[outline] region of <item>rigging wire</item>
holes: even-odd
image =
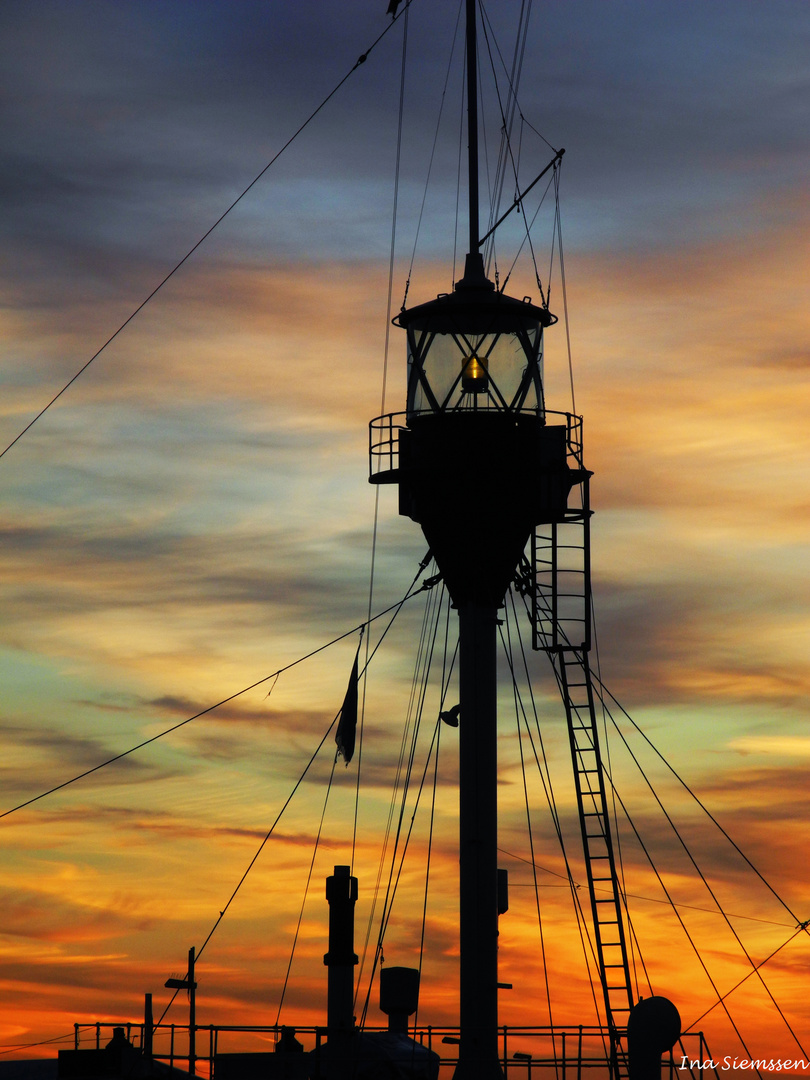
[[[461,201],[461,185],[463,150],[464,141],[463,137],[465,114],[466,88],[466,79],[463,80],[459,120],[459,130],[457,164],[456,191],[452,268],[450,284],[452,290],[456,275],[456,268],[458,256],[460,209]]]
[[[750,868],[792,918],[794,923],[807,932],[809,922],[800,920],[787,903],[779,894],[742,850],[686,782],[666,759],[649,737],[640,727],[600,679],[597,679],[602,692],[606,694],[679,783],[712,822]]]
[[[380,927],[380,931],[367,993],[363,1007],[361,1027],[365,1025],[365,1020],[370,1002],[370,996],[377,965],[384,955],[383,950],[384,940],[392,912],[416,820],[418,810],[434,751],[438,744],[439,732],[441,721],[439,718],[436,723],[427,754],[424,767],[417,790],[411,816],[399,856],[399,863],[396,867],[397,849],[406,807],[407,789],[403,789],[403,796],[396,843],[392,854],[391,867]],[[413,750],[415,751],[416,732],[413,741]],[[413,757],[409,763],[412,772]]]
[[[424,609],[414,672],[411,685],[410,698],[406,711],[406,722],[402,737],[385,827],[375,882],[372,893],[372,901],[366,928],[366,933],[357,976],[355,999],[358,994],[368,953],[378,900],[383,878],[385,863],[397,802],[397,795],[400,785],[408,731],[412,716],[413,705],[420,667],[422,663],[422,652],[433,599],[428,595]],[[423,561],[422,567],[427,566],[432,557],[429,552]]]
[[[627,819],[645,856],[685,935],[703,971],[723,1008],[727,1018],[747,1055],[751,1058],[751,1054],[740,1031],[730,1013],[711,974],[683,920],[666,885],[625,804],[613,783],[612,778],[608,775],[608,779]],[[755,1069],[758,1077],[762,1080],[761,1073]]]
[[[404,107],[405,81],[409,16],[407,6],[404,10],[403,36],[395,162],[395,169],[386,313],[380,411],[380,415],[385,414],[385,406],[389,355],[395,255]],[[359,721],[354,817],[350,866],[350,874],[354,870],[360,795],[365,711],[367,683],[364,678]],[[380,486],[375,484],[375,493],[370,563],[367,613],[371,614],[373,602],[379,520]],[[370,635],[366,640],[365,662],[367,667],[370,644]]]
[[[197,962],[202,954],[224,917],[267,843],[270,839],[275,829],[325,743],[340,715],[340,709],[328,727],[317,747],[259,846],[230,896],[224,907],[219,914],[201,947],[196,952]],[[160,1025],[170,1009],[179,993],[179,987],[172,996],[157,1022],[156,1027]],[[334,762],[332,772],[334,775]]]
[[[622,731],[614,721],[614,726],[624,744],[626,749],[648,787],[652,795],[677,839],[716,906],[752,969],[751,974],[756,974],[768,997],[802,1053],[806,1057],[806,1052],[784,1013],[776,1001],[771,991],[738,934],[703,872],[646,774],[638,759],[630,747]],[[603,701],[603,707],[608,716],[612,716]]]
[[[63,789],[124,758],[245,694],[270,680],[276,680],[280,675],[348,637],[362,630],[381,617],[393,611],[396,615],[405,603],[428,587],[427,583],[415,591],[411,591],[423,569],[420,563],[420,570],[403,598],[368,619],[295,660],[208,707],[130,748],[69,779],[11,808],[0,813],[1,819]],[[393,622],[393,617],[376,646],[374,652],[378,648]]]
[[[441,736],[442,712],[444,708],[449,681],[458,652],[458,639],[448,668],[447,660],[449,639],[450,605],[446,605],[446,611],[440,700],[436,736],[436,751],[434,759],[434,768],[425,873],[425,886],[420,937],[418,970],[421,978],[423,966],[427,919],[427,912],[435,816]],[[417,1007],[414,1014],[414,1038],[418,1025],[419,1005],[417,997]]]
[[[613,833],[615,840],[618,863],[619,887],[630,933],[630,960],[635,988],[636,1000],[640,999],[638,972],[636,961],[636,951],[640,952],[640,944],[636,935],[630,914],[623,854],[621,831],[619,827],[618,811],[615,793],[611,785],[611,804],[613,819]],[[608,775],[614,774],[611,755],[611,745],[608,733],[607,719],[610,714],[603,700],[600,696],[603,744],[606,752]],[[595,610],[592,593],[590,599],[590,618],[597,677],[601,670],[601,662]],[[581,492],[581,501],[584,505],[585,495]],[[645,966],[644,970],[649,985],[649,978]],[[593,673],[593,665],[588,666]]]
[[[797,927],[792,935],[774,950],[757,965],[755,969],[749,972],[741,979],[716,1002],[715,1002],[694,1021],[683,1029],[683,1033],[687,1033],[709,1014],[718,1005],[750,978],[763,966],[767,963],[801,933],[807,929],[807,923],[805,922]]]
[[[490,228],[498,212],[501,204],[506,175],[506,160],[511,160],[517,186],[517,165],[512,154],[511,141],[515,114],[518,109],[518,91],[526,45],[531,7],[531,0],[527,3],[523,0],[518,21],[511,71],[507,71],[487,10],[481,5],[483,28],[495,84],[502,121],[501,138],[495,180],[495,196],[491,204],[489,222]],[[490,39],[494,45],[504,71],[510,93],[505,113],[500,97]]]
[[[380,414],[385,413],[391,320],[397,228],[399,189],[401,170],[401,159],[406,78],[406,67],[409,23],[408,8],[405,8],[399,93],[394,184],[388,282],[383,373]]]
[[[340,709],[328,727],[317,747],[276,817],[243,874],[217,918],[199,950],[196,954],[196,958],[199,959],[228,910],[273,833],[280,820],[306,776],[336,723],[340,715]]]
[[[521,716],[521,706],[516,676],[512,646],[512,633],[508,607],[505,607],[506,621],[506,638],[504,638],[503,626],[499,625],[499,634],[511,675],[523,791],[527,830],[534,884],[535,904],[540,940],[549,1024],[552,1029],[552,1044],[556,1063],[556,1040],[553,1034],[554,1023],[543,925],[535,861],[534,844],[524,751],[520,720]],[[519,633],[517,625],[515,630]]]
[[[594,969],[598,967],[595,945],[579,897],[579,884],[575,881],[566,846],[547,759],[540,721],[534,696],[525,648],[520,633],[520,621],[517,617],[514,590],[510,588],[509,595],[514,622],[518,629],[522,663],[532,709],[532,717],[537,737],[536,746],[525,708],[521,702],[522,715],[537,769],[548,805],[566,871],[564,878],[567,882],[576,919],[595,1015],[599,1018],[601,1014],[594,976]],[[607,1045],[603,1036],[603,1044],[607,1054]],[[537,744],[541,748],[538,754]]]
[[[202,945],[196,954],[198,960],[203,952],[267,843],[281,818],[307,774],[343,711],[341,706],[296,783],[238,883]],[[397,604],[392,606],[396,610],[359,675],[364,676],[370,661],[376,653],[394,622],[406,599],[411,595],[410,590],[422,572],[428,560],[423,560],[405,597]],[[158,1024],[162,1021],[180,991],[176,991],[160,1018]],[[337,759],[336,753],[332,773]],[[360,628],[362,633],[364,623]]]
[[[752,967],[750,974],[758,973],[761,982],[772,1003],[803,1054],[804,1050],[789,1022],[773,996],[729,920],[728,915],[723,909],[658,796],[636,757],[633,753],[604,700],[603,696],[598,694],[605,713],[610,719],[623,741],[627,750],[693,865],[717,906],[717,912],[723,917]],[[604,770],[613,792],[614,800],[618,800],[626,817],[660,884],[665,895],[717,996],[717,1003],[722,1003],[728,1019],[744,1048],[748,1052],[746,1045],[723,1000],[684,923],[670,894],[666,888],[655,864],[614,784],[609,767]],[[630,920],[626,897],[623,892],[623,900],[629,924]],[[601,680],[595,675],[597,683],[601,686]],[[796,932],[800,932],[804,927],[800,925]]]
[[[410,696],[400,748],[386,831],[382,846],[373,906],[369,922],[364,953],[364,961],[369,942],[373,917],[387,854],[397,803],[399,807],[390,866],[377,940],[363,1013],[366,1015],[377,964],[382,952],[384,934],[393,901],[392,888],[394,869],[401,836],[416,748],[440,615],[443,596],[443,589],[439,594],[438,604],[431,605],[429,597],[425,611]],[[358,993],[362,972],[362,966],[358,976]]]
[[[490,174],[489,153],[487,135],[487,125],[483,124],[481,132],[481,136],[483,144],[482,153],[486,177],[486,181],[490,207],[494,203],[493,179]],[[478,64],[476,66],[478,81],[478,99],[482,101],[484,96],[483,89],[483,76],[482,65]],[[494,241],[491,249],[495,280],[498,281],[498,271],[497,260],[494,254]],[[476,241],[480,240],[480,235]]]
[[[434,766],[429,821],[425,872],[425,884],[419,946],[419,956],[418,967],[420,979],[422,974],[426,933],[431,861],[435,819],[436,799],[438,784],[438,771],[442,720],[439,716],[436,727],[436,751],[434,757]],[[414,1015],[413,1027],[415,1038],[418,1025],[419,1001],[417,996],[417,1005]]]
[[[678,780],[718,827],[723,834],[780,901],[789,913],[793,915],[789,908],[736,845],[703,805],[648,738],[603,684],[599,675],[594,673],[598,688],[598,696],[603,708],[603,715],[608,718],[616,729],[633,761],[644,779],[671,827],[715,903],[716,907],[711,913],[721,915],[726,922],[751,966],[752,970],[725,995],[720,995],[687,930],[678,912],[678,908],[693,908],[695,905],[676,905],[663,883],[659,873],[632,820],[615,786],[608,767],[606,775],[610,783],[614,798],[620,802],[625,815],[636,835],[637,839],[661,885],[668,902],[679,921],[717,995],[717,1000],[707,1012],[716,1007],[717,1004],[722,1004],[728,1018],[744,1047],[745,1044],[724,1002],[731,992],[753,975],[757,975],[773,1006],[787,1027],[789,1032],[802,1053],[806,1056],[806,1052],[784,1013],[765,982],[759,970],[770,956],[759,964],[755,964],[730,922],[730,914],[724,910],[670,816],[666,810],[636,756],[630,747],[624,734],[619,727],[614,716],[605,701],[605,693],[613,701]],[[780,949],[810,925],[809,920],[798,925],[793,935],[778,948]],[[694,1027],[706,1013],[690,1026]],[[752,920],[765,922],[771,920]],[[624,894],[625,908],[627,902]],[[708,909],[696,908],[703,911]]]
[[[443,87],[426,177],[415,233],[413,247],[407,276],[401,309],[405,309],[412,276],[418,242],[426,204],[427,196],[438,140],[440,128],[458,35],[462,11],[463,0],[460,0],[457,12],[456,24],[454,30],[451,49]],[[456,233],[458,220],[458,191],[457,191],[456,214]]]
[[[653,787],[606,704],[603,695],[598,695],[603,709],[603,720],[606,724],[605,716],[609,717],[620,736],[634,763],[641,774],[659,806],[716,905],[717,911],[724,919],[752,968],[751,974],[756,973],[772,1004],[783,1021],[803,1055],[805,1051],[791,1025],[764,980],[762,976],[730,922],[728,915],[724,910]],[[664,891],[682,928],[700,961],[708,978],[718,996],[718,1004],[723,1001],[684,924],[675,907],[674,902],[666,889],[649,853],[643,843],[636,827],[629,815],[626,807],[622,801],[622,808]],[[614,807],[614,821],[619,829],[615,805],[616,800],[621,801],[612,779],[609,763],[605,773],[613,791]],[[638,940],[633,930],[627,905],[626,890],[622,887],[622,897],[632,935],[638,946]],[[747,1048],[725,1004],[723,1005],[724,1010],[747,1053]],[[799,925],[797,933],[805,927]],[[597,677],[597,681],[601,686],[601,680]]]
[[[516,266],[524,246],[528,242],[537,284],[540,292],[541,303],[547,307],[550,295],[551,267],[549,271],[549,286],[545,294],[538,269],[534,246],[531,240],[531,231],[542,208],[546,197],[554,181],[554,174],[557,166],[555,165],[551,176],[548,181],[530,222],[526,221],[525,208],[523,212],[524,223],[526,231],[526,235],[520,244],[501,287],[501,292],[505,291],[506,286]],[[556,227],[553,227],[552,236],[552,248],[556,232]]]
[[[59,1036],[34,1042],[19,1044],[4,1044],[0,1050],[0,1056],[4,1056],[21,1050],[63,1042],[74,1041],[76,1034],[75,1030]]]
[[[370,1003],[371,992],[377,967],[383,955],[384,938],[390,918],[415,822],[418,809],[437,735],[435,730],[430,744],[425,764],[417,790],[409,825],[404,837],[398,868],[395,874],[395,869],[402,831],[421,724],[438,631],[442,604],[445,597],[442,589],[437,603],[420,645],[422,675],[419,679],[419,687],[413,712],[413,724],[408,719],[403,735],[403,750],[408,740],[409,746],[401,795],[399,812],[380,924],[367,991],[363,1006],[361,1027],[364,1023]],[[406,737],[409,725],[411,729],[410,741]],[[358,992],[360,979],[358,975]],[[401,772],[398,768],[398,778]]]
[[[330,724],[317,747],[259,846],[224,907],[219,914],[201,947],[196,952],[196,961],[199,959],[224,917],[267,843],[270,839],[275,829],[325,743],[340,715],[340,709]],[[171,998],[157,1022],[156,1027],[160,1025],[174,1002],[179,992],[179,987]]]
[[[105,342],[29,422],[0,453],[0,459],[10,450],[79,378],[191,257],[238,204],[243,199],[343,86],[351,76],[367,59],[370,53],[388,32],[397,20],[407,13],[413,0],[406,0],[405,6],[399,14],[395,14],[390,22],[343,77],[279,150],[178,262],[174,266]]]
[[[522,112],[520,114],[521,122],[526,126],[552,150],[556,153],[559,152],[526,118]]]
[[[278,1027],[288,984],[301,927],[319,845],[336,768],[338,753],[335,752],[326,791],[323,807],[317,832],[305,885],[301,906],[290,952],[290,956],[281,991],[275,1023],[275,1027]]]
[[[558,245],[564,314],[564,319],[571,395],[572,413],[576,415],[573,369],[566,282],[559,192],[559,187],[561,168],[561,161],[553,171],[555,194],[555,217]],[[550,292],[550,277],[549,279],[549,294]]]
[[[482,3],[481,6],[483,35],[487,50],[501,122],[501,140],[496,167],[494,181],[490,182],[488,157],[485,150],[485,161],[490,192],[490,208],[488,222],[488,231],[492,232],[491,227],[498,213],[506,171],[506,160],[511,161],[516,188],[518,187],[517,169],[511,149],[511,126],[504,109],[493,56],[491,38],[494,38],[494,32]],[[495,252],[495,239],[493,234],[486,248],[485,264],[488,268],[490,261],[497,267]],[[515,99],[516,89],[507,73],[507,81],[510,92],[510,101]],[[495,46],[502,64],[505,68],[496,40]],[[520,28],[516,45],[516,53],[519,45]],[[486,125],[483,135],[486,141]]]
[[[792,924],[729,912],[730,917],[768,925],[784,927],[792,926]],[[720,915],[716,908],[708,908],[692,904],[677,903],[678,910],[690,910],[712,915]],[[670,906],[666,899],[634,893],[627,893],[629,898],[651,903],[655,903]],[[535,868],[568,884],[568,876],[539,863],[535,863]],[[526,858],[503,848],[497,849],[509,857],[521,862],[530,863]],[[574,882],[576,889],[585,888],[587,884],[580,882]],[[800,931],[805,929],[806,924],[802,924],[796,929]],[[608,889],[598,889],[599,892],[610,893]],[[541,886],[539,887],[560,888],[564,886]],[[750,977],[751,972],[746,977]]]
[[[515,200],[518,211],[522,216],[526,235],[520,245],[503,283],[499,285],[499,291],[503,292],[524,247],[528,243],[536,281],[543,305],[547,303],[539,273],[536,255],[531,237],[531,230],[544,200],[544,195],[530,223],[527,221],[519,184],[519,167],[524,119],[518,103],[518,90],[527,40],[531,3],[524,0],[520,14],[511,71],[508,71],[495,34],[485,8],[481,4],[483,29],[501,117],[501,146],[499,151],[494,188],[495,194],[491,201],[485,252],[485,262],[487,266],[495,259],[495,230],[506,215],[495,222],[502,200],[507,162],[511,163],[515,187]],[[509,91],[505,110],[499,89],[492,49],[493,44],[505,76]],[[517,161],[512,149],[512,134],[516,112],[522,119]],[[550,147],[548,140],[542,139]],[[555,150],[555,155],[561,154]]]

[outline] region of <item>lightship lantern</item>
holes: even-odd
[[[499,606],[533,528],[542,522],[563,521],[570,487],[579,478],[567,465],[567,423],[550,423],[545,408],[542,377],[543,330],[557,320],[546,308],[499,293],[485,275],[480,254],[468,256],[466,274],[451,293],[401,312],[394,322],[408,332],[407,408],[403,422],[398,416],[397,466],[371,476],[375,482],[399,482],[401,513],[420,523],[455,604],[471,599]]]

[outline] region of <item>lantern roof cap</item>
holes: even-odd
[[[553,325],[558,320],[547,308],[533,304],[529,297],[519,300],[495,289],[494,284],[486,278],[480,253],[467,256],[464,276],[456,283],[453,293],[441,294],[435,299],[401,311],[393,320],[394,324],[404,328],[427,329],[437,332],[502,333],[528,328],[528,324]]]

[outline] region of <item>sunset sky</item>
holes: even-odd
[[[795,923],[810,918],[810,728],[810,384],[810,6],[802,0],[544,0],[533,5],[520,88],[520,183],[525,186],[562,146],[561,208],[576,411],[583,414],[593,510],[593,574],[599,665],[604,683],[783,899],[780,905],[615,709],[616,719],[755,963],[782,947],[761,972],[808,1054],[807,994],[810,941]],[[8,810],[288,666],[403,598],[427,547],[416,525],[397,516],[394,489],[380,490],[373,591],[369,596],[376,492],[367,482],[367,421],[404,407],[405,335],[393,329],[384,391],[388,277],[404,23],[401,17],[342,88],[195,254],[64,395],[0,460],[0,707],[3,810]],[[137,307],[285,143],[390,23],[386,0],[7,0],[0,9],[2,245],[1,451]],[[70,1034],[75,1022],[140,1018],[146,991],[160,1014],[169,998],[162,984],[204,940],[340,706],[358,640],[357,633],[135,754],[0,820],[0,1052]],[[204,953],[199,969],[199,1023],[274,1023],[334,754],[331,737]],[[423,617],[438,591],[409,601],[369,666],[357,844],[358,939],[363,946]],[[413,0],[409,14],[392,315],[402,305],[458,12],[456,1]],[[548,1023],[511,688],[503,678],[501,858],[510,873],[510,912],[501,920],[502,1022]],[[613,728],[609,751],[616,784],[722,994],[751,969]],[[420,1022],[456,1023],[456,732],[442,729]],[[717,1000],[627,823],[620,826],[631,912],[654,991],[673,997],[687,1026]],[[338,764],[281,1020],[325,1022],[325,874],[350,859],[357,761]],[[595,1023],[562,862],[536,772],[528,779],[553,1016],[557,1023]],[[463,47],[457,40],[407,299],[414,304],[449,290],[466,242],[454,239]],[[562,708],[544,656],[530,658],[544,742],[576,879],[584,884]],[[425,877],[432,763],[385,948],[386,963],[416,965]],[[729,1012],[757,1056],[802,1056],[755,976],[728,998]],[[563,318],[546,336],[548,405],[572,408]],[[521,3],[488,0],[488,18],[508,67]],[[715,1057],[743,1051],[720,1007],[700,1022]],[[413,766],[421,778],[438,712],[438,653]],[[497,253],[502,280],[523,238],[517,217],[501,230]],[[552,226],[546,203],[532,235],[545,288]],[[508,286],[511,295],[539,297],[526,246]],[[555,255],[550,308],[564,314]],[[484,146],[493,167],[499,135],[495,119]],[[180,998],[166,1020],[187,1018]]]

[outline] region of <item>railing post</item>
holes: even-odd
[[[321,1075],[321,1028],[315,1028],[315,1078],[319,1078]]]
[[[188,955],[189,1010],[189,1047],[188,1070],[191,1075],[195,1075],[196,1071],[196,992],[195,969],[195,947],[191,946]]]

